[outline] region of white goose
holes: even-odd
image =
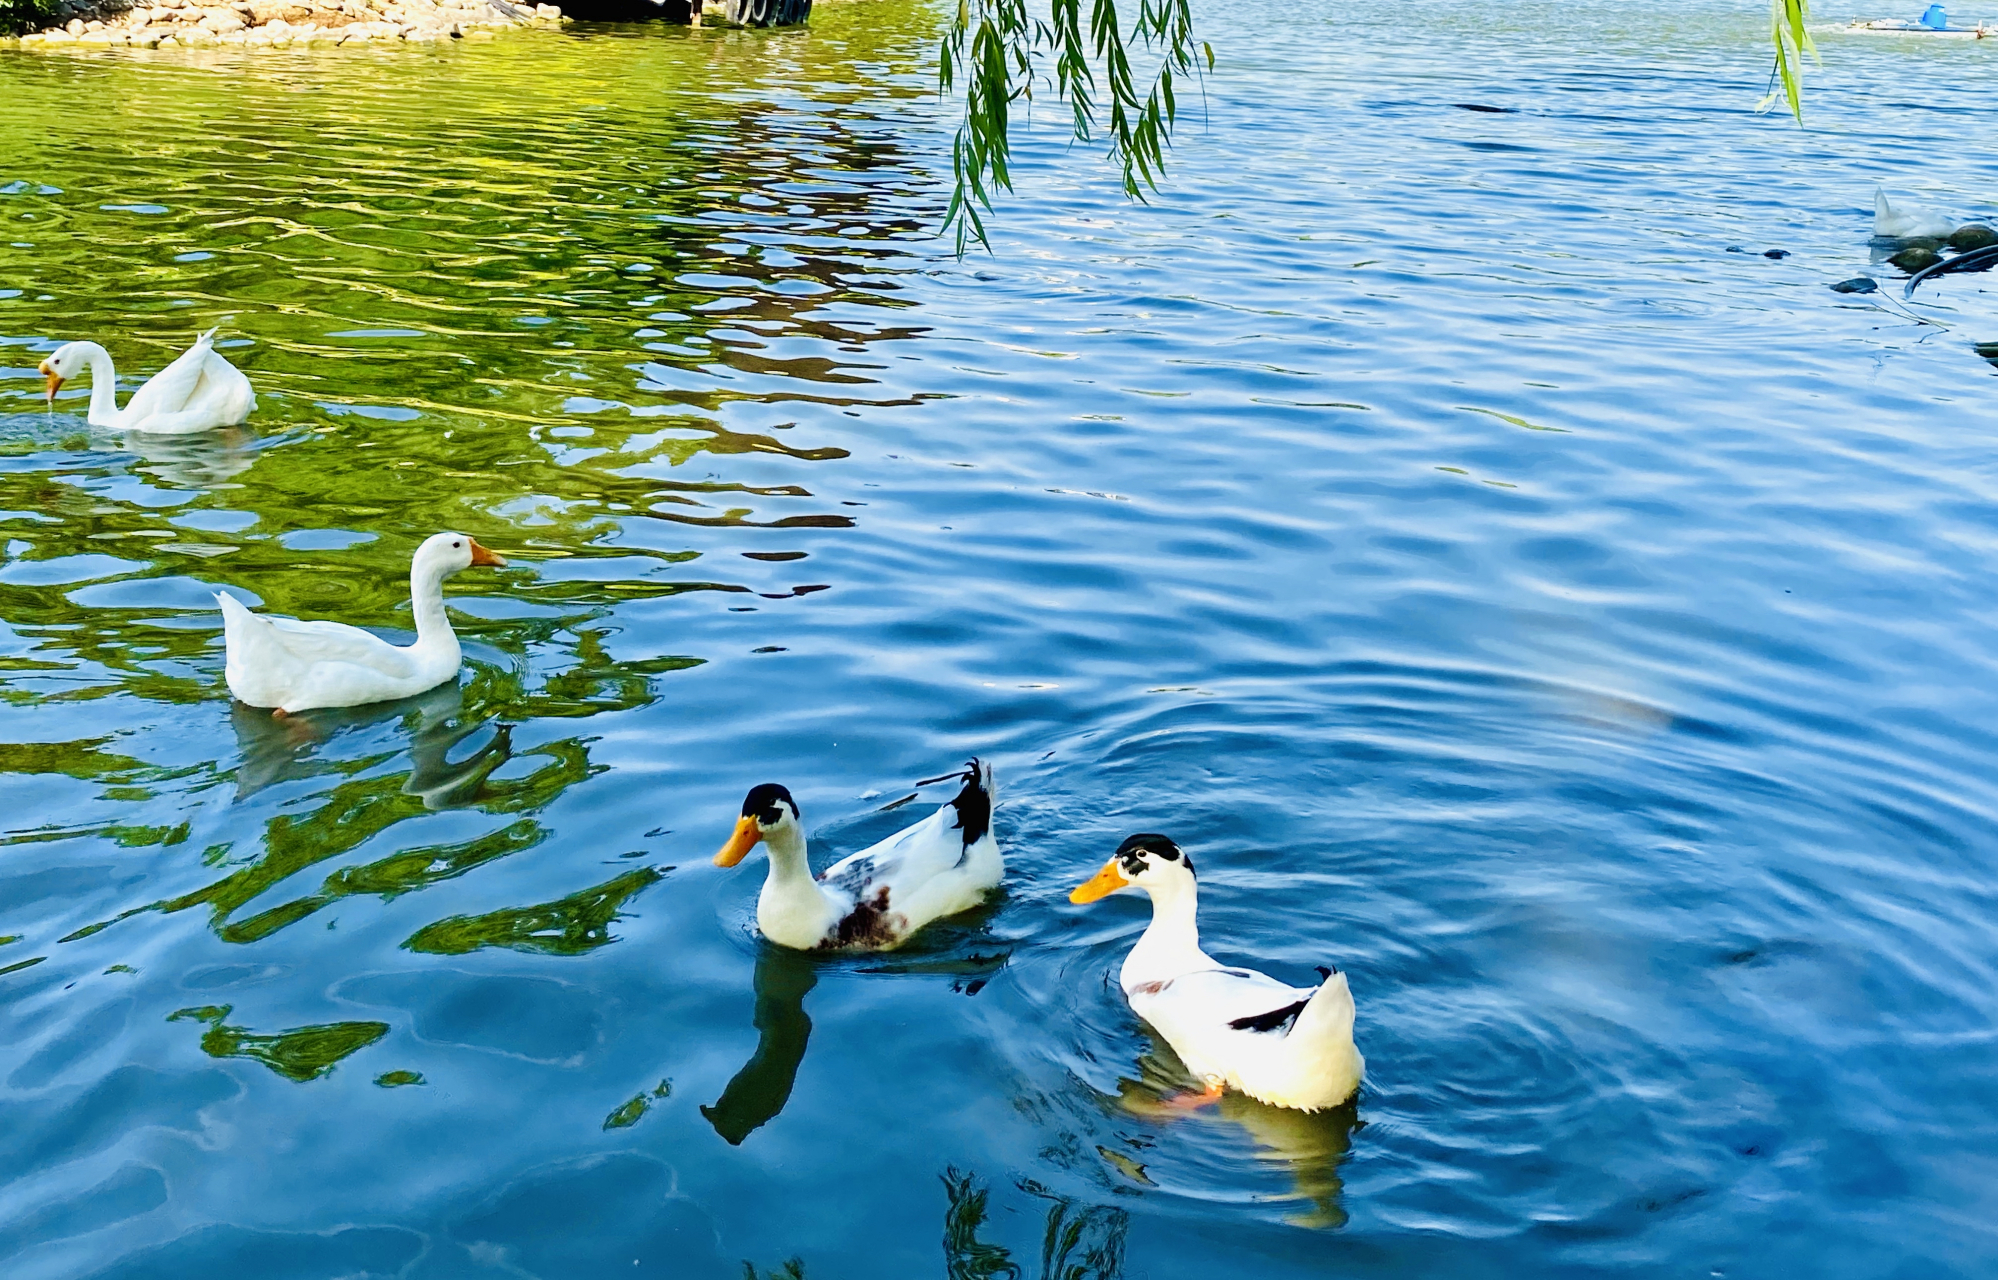
[[[1892,203],[1883,187],[1876,187],[1874,233],[1876,237],[1892,239],[1948,238],[1958,226],[1954,218],[1938,209],[1928,206],[1910,204],[1897,206]]]
[[[1148,833],[1129,836],[1099,873],[1070,893],[1072,903],[1090,903],[1123,889],[1140,889],[1152,898],[1153,919],[1121,967],[1120,984],[1129,1003],[1170,1045],[1207,1090],[1194,1103],[1217,1101],[1227,1085],[1271,1105],[1314,1111],[1338,1105],[1354,1095],[1363,1077],[1364,1062],[1352,1039],[1355,1009],[1346,977],[1335,969],[1320,969],[1325,981],[1311,989],[1296,988],[1254,970],[1220,965],[1200,948],[1196,918],[1197,890],[1191,861],[1169,837]]]
[[[63,384],[88,369],[92,382],[88,421],[92,426],[162,433],[187,433],[242,423],[257,406],[249,380],[212,348],[214,328],[199,336],[192,347],[136,391],[121,410],[115,399],[116,371],[108,351],[96,342],[80,341],[64,345],[40,363],[38,370],[47,376],[49,401]]]
[[[760,841],[769,847],[769,870],[756,907],[758,928],[769,941],[798,950],[889,950],[898,947],[927,923],[978,906],[1003,877],[1004,860],[990,827],[995,788],[992,766],[973,758],[968,764],[960,794],[922,821],[831,866],[815,878],[810,871],[798,807],[786,787],[763,783],[748,792],[732,837],[714,857],[715,865],[732,868]]]
[[[273,708],[278,716],[314,708],[345,707],[412,696],[454,678],[461,665],[461,648],[446,614],[441,587],[443,579],[474,565],[503,567],[507,562],[466,535],[447,532],[432,535],[415,551],[410,572],[411,596],[418,638],[412,646],[396,646],[360,628],[330,621],[302,621],[257,615],[228,593],[216,593],[224,618],[227,684],[233,696],[251,706]]]

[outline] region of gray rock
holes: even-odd
[[[1952,248],[1961,251],[1969,251],[1998,245],[1998,231],[1987,225],[1974,223],[1958,227],[1945,242]]]
[[[1877,282],[1870,277],[1860,276],[1832,284],[1828,287],[1835,292],[1850,294],[1866,294],[1876,292],[1878,288]]]
[[[1941,255],[1934,249],[1923,247],[1912,247],[1896,253],[1886,260],[1893,266],[1911,275],[1915,274],[1941,261]]]

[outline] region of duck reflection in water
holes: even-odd
[[[397,720],[412,722],[409,749],[411,769],[401,791],[419,798],[427,809],[437,810],[475,803],[488,777],[512,756],[511,725],[499,724],[490,740],[460,762],[450,760],[450,751],[484,726],[484,722],[466,724],[462,718],[464,691],[455,681],[409,699],[351,707],[319,709],[276,720],[266,711],[231,700],[231,716],[242,760],[237,773],[238,801],[279,782],[347,771],[341,764],[314,759],[318,749],[342,731]]]
[[[701,1113],[730,1145],[740,1145],[748,1135],[779,1114],[788,1100],[811,1033],[811,1022],[803,1007],[804,996],[817,984],[817,968],[813,959],[806,953],[763,944],[754,973],[755,1003],[753,1022],[760,1036],[754,1054],[729,1082],[713,1106],[700,1106]]]
[[[1365,1125],[1358,1117],[1357,1099],[1317,1112],[1272,1106],[1230,1089],[1211,1103],[1189,1107],[1185,1101],[1190,1075],[1169,1047],[1154,1038],[1153,1048],[1139,1059],[1139,1080],[1120,1079],[1116,1104],[1124,1113],[1164,1126],[1170,1126],[1197,1145],[1208,1146],[1217,1138],[1224,1148],[1235,1148],[1237,1135],[1244,1132],[1257,1145],[1252,1158],[1259,1164],[1285,1167],[1292,1182],[1295,1198],[1309,1204],[1309,1210],[1284,1219],[1292,1226],[1332,1230],[1347,1224],[1339,1167],[1351,1149],[1352,1135]],[[1231,1159],[1233,1150],[1215,1151],[1217,1159]]]
[[[777,1116],[788,1102],[813,1026],[803,1007],[804,997],[816,986],[820,965],[837,963],[815,955],[766,943],[760,946],[754,977],[755,1002],[752,1022],[760,1036],[753,1056],[731,1079],[714,1105],[699,1107],[717,1133],[732,1145],[740,1145],[750,1134]],[[897,956],[893,962],[857,969],[862,974],[946,975],[953,977],[952,990],[974,996],[1006,961],[1009,952],[990,954]]]

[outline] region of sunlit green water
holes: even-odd
[[[901,4],[823,5],[805,32],[569,31],[438,49],[0,55],[0,1270],[12,1276],[742,1276],[1062,1276],[1985,1275],[1993,1264],[1993,816],[1992,526],[1991,277],[1954,278],[1927,295],[1928,325],[1823,287],[1865,269],[1872,183],[1991,213],[1990,164],[1955,138],[1989,112],[1991,50],[1828,45],[1809,132],[1747,113],[1766,77],[1765,8],[1714,1],[1651,14],[1624,3],[1215,8],[1202,18],[1224,61],[1155,206],[1137,209],[1044,112],[990,256],[954,263],[935,241],[949,114],[928,93],[933,15]],[[1296,980],[1331,962],[1352,975],[1370,1078],[1356,1106],[1311,1118],[1234,1099],[1195,1113],[1160,1105],[1188,1082],[1108,981],[1144,916],[1133,902],[1066,903],[1123,833],[1167,830],[1197,856],[1209,949]],[[820,866],[921,813],[891,804],[975,752],[999,764],[1005,897],[893,958],[822,960],[763,949],[749,922],[762,863],[708,865],[749,785],[781,780],[800,798]],[[228,702],[213,591],[406,636],[408,555],[443,527],[469,531],[510,558],[447,587],[469,660],[460,682],[407,703],[274,721]],[[132,387],[212,325],[261,397],[247,429],[159,442],[88,429],[79,385],[45,412],[34,364],[61,340],[104,341]]]

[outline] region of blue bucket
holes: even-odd
[[[1920,20],[1921,24],[1929,29],[1942,30],[1948,26],[1948,20],[1944,7],[1939,4],[1932,4],[1926,9]]]

